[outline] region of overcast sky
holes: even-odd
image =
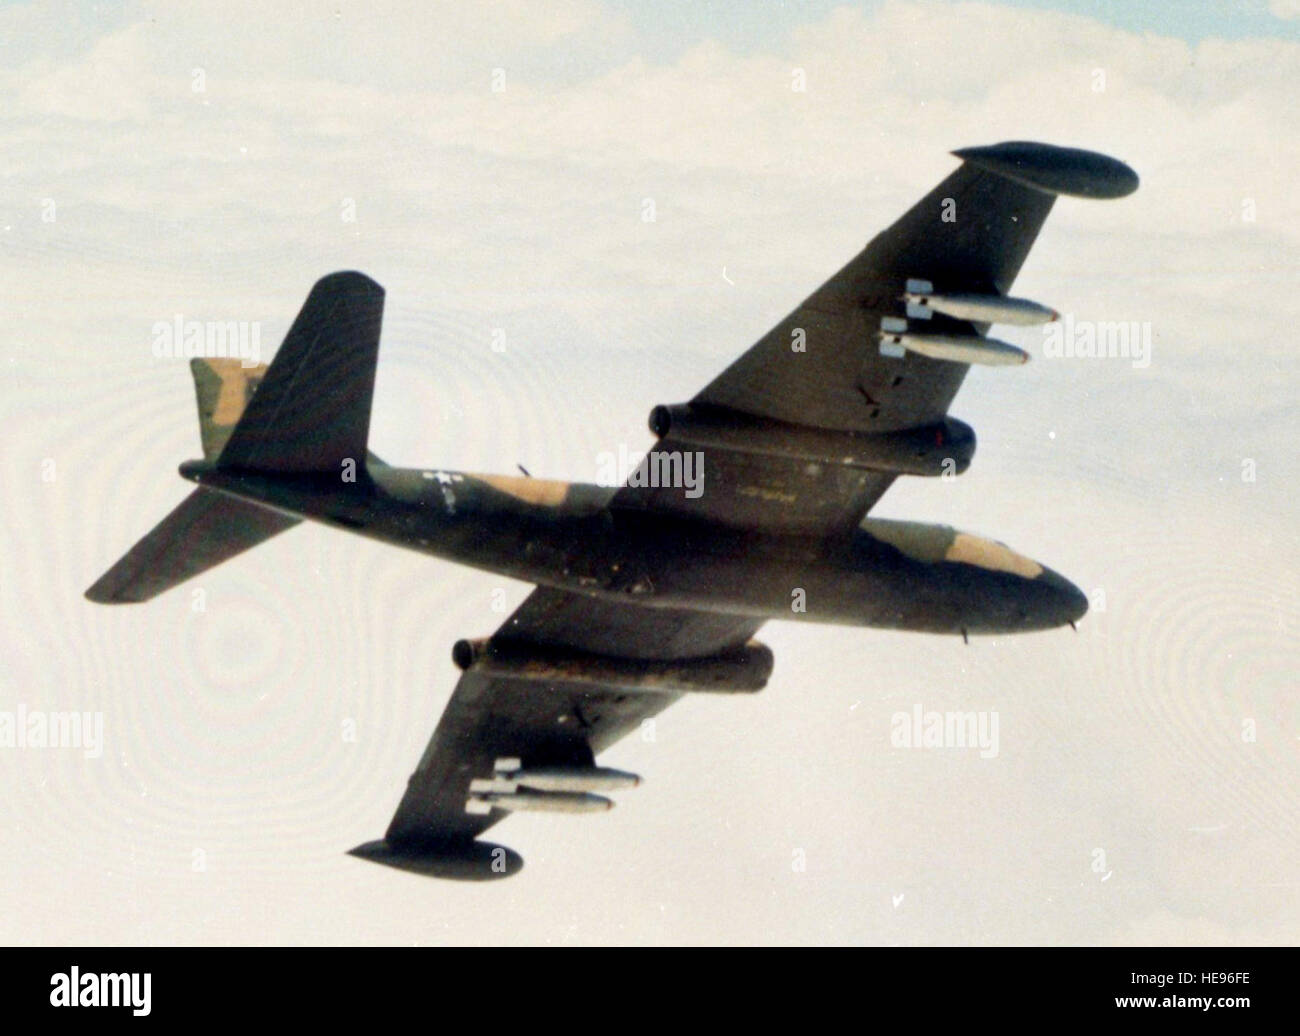
[[[1300,666],[1295,489],[1300,243],[1299,5],[1295,2],[782,5],[612,2],[357,4],[336,2],[287,8],[253,2],[0,7],[2,339],[0,470],[0,708],[103,713],[104,750],[0,748],[0,942],[377,943],[933,943],[1296,942],[1300,931]],[[980,434],[974,465],[956,481],[901,480],[876,511],[991,534],[1073,578],[1094,601],[1079,631],[961,640],[777,622],[762,632],[778,659],[771,685],[753,699],[691,699],[661,716],[653,743],[629,737],[601,759],[647,778],[607,816],[512,818],[493,832],[527,859],[522,875],[486,887],[422,880],[343,855],[381,833],[455,683],[450,644],[495,629],[494,589],[516,604],[529,588],[314,526],[298,529],[202,577],[203,612],[186,586],[144,605],[105,609],[83,600],[83,590],[188,492],[175,466],[201,452],[187,365],[150,352],[158,320],[257,320],[268,355],[324,272],[361,268],[388,288],[371,446],[390,462],[593,481],[601,451],[646,449],[649,407],[686,399],[954,166],[952,148],[1035,138],[1115,154],[1141,174],[1139,193],[1118,202],[1059,201],[1015,288],[1081,321],[1130,320],[1151,331],[1151,363],[1044,357],[1040,331],[998,330],[1035,354],[1026,368],[974,370],[952,409]],[[915,708],[998,713],[999,752],[893,747],[890,718]]]

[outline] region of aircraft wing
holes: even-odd
[[[1020,141],[953,152],[963,163],[696,395],[690,407],[713,423],[738,415],[770,433],[760,446],[758,434],[722,445],[687,428],[677,432],[666,418],[655,452],[698,451],[704,454],[704,492],[688,495],[682,488],[659,485],[645,466],[616,497],[617,506],[706,517],[747,527],[779,528],[824,535],[853,528],[902,472],[878,457],[876,464],[810,463],[809,452],[782,448],[782,434],[791,441],[809,432],[838,433],[846,448],[879,455],[880,436],[932,429],[942,439],[942,423],[969,365],[909,352],[900,357],[882,355],[877,335],[884,319],[907,317],[903,295],[909,280],[929,281],[937,291],[998,296],[1007,294],[1058,194],[1113,198],[1135,190],[1138,179],[1123,163],[1095,153]],[[948,334],[982,334],[988,325],[941,318],[930,327]]]
[[[788,530],[821,537],[851,530],[900,473],[939,474],[938,463],[954,452],[968,463],[974,433],[945,416],[967,370],[966,363],[919,354],[884,355],[878,335],[886,318],[905,319],[907,281],[930,281],[935,291],[1002,300],[1059,193],[1115,198],[1137,187],[1133,171],[1104,155],[1018,142],[956,152],[964,163],[685,405],[656,408],[651,421],[660,443],[612,500],[615,508],[666,516],[701,517],[739,528]],[[356,855],[406,869],[452,877],[489,878],[511,872],[521,860],[476,838],[514,808],[604,808],[585,791],[601,777],[595,755],[690,691],[751,691],[761,688],[771,670],[771,652],[749,639],[762,623],[758,619],[611,601],[539,587],[493,637],[477,646],[462,641],[453,653],[464,672],[384,838],[353,850]],[[692,485],[683,463],[667,481],[655,453],[704,454],[703,485]],[[984,326],[940,314],[929,326],[983,345]],[[568,777],[575,792],[532,791],[531,779]]]
[[[354,854],[407,868],[463,877],[438,868],[438,863],[508,815],[509,809],[495,807],[471,812],[472,782],[493,782],[498,760],[515,759],[524,771],[558,767],[579,771],[593,768],[595,755],[663,710],[691,689],[716,689],[699,682],[742,678],[743,688],[731,684],[723,689],[758,690],[765,682],[771,659],[767,649],[748,641],[763,620],[740,616],[612,603],[539,586],[489,640],[472,650],[466,641],[457,646],[457,662],[465,668],[382,841],[357,848]]]

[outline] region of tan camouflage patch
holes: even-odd
[[[866,519],[860,526],[873,537],[889,544],[908,556],[916,560],[932,563],[944,560],[955,536],[955,530],[946,526],[912,522],[878,519]]]
[[[524,503],[532,505],[550,507],[559,507],[565,502],[571,484],[567,482],[514,476],[492,475],[472,475],[472,477]]]
[[[947,526],[931,524],[868,518],[861,527],[872,536],[889,544],[913,559],[929,563],[947,561],[972,565],[994,571],[1009,572],[1028,579],[1036,578],[1043,573],[1042,566],[995,541],[961,532]]]
[[[945,560],[964,563],[995,571],[1009,572],[1027,579],[1035,579],[1043,573],[1041,565],[998,542],[964,533],[958,533],[954,538],[951,546],[945,556]]]
[[[196,358],[190,361],[196,388],[200,422],[200,429],[205,455],[211,461],[218,456],[267,371],[267,365],[262,364],[246,368],[238,358]]]
[[[239,359],[216,358],[203,360],[220,379],[220,390],[211,418],[214,423],[223,427],[233,427],[238,421],[266,371],[266,364],[246,368]]]

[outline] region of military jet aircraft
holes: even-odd
[[[238,360],[193,360],[205,457],[179,466],[197,489],[86,592],[90,601],[142,602],[307,519],[537,585],[531,594],[491,637],[458,641],[451,654],[462,675],[383,839],[351,850],[357,856],[418,873],[464,879],[501,878],[523,866],[519,854],[478,837],[514,811],[596,812],[611,806],[605,792],[636,785],[637,776],[596,765],[598,753],[686,694],[757,692],[769,679],[773,655],[752,637],[767,620],[794,620],[954,635],[1025,632],[1072,624],[1086,612],[1086,597],[1065,578],[1001,544],[940,526],[865,517],[898,475],[934,476],[965,471],[975,450],[974,431],[946,413],[970,365],[1023,363],[1023,351],[986,336],[990,324],[1035,324],[1056,318],[1048,307],[1007,294],[1057,195],[1118,198],[1137,189],[1132,169],[1105,155],[1024,141],[954,151],[960,166],[688,402],[654,407],[648,423],[658,442],[619,488],[386,465],[367,449],[384,291],[360,272],[335,273],[317,282],[269,368],[244,368]]]

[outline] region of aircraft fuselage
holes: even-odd
[[[998,543],[938,525],[868,519],[846,535],[829,539],[740,528],[610,506],[616,490],[600,486],[515,477],[382,467],[357,472],[357,480],[222,470],[198,461],[182,464],[181,475],[208,488],[247,499],[291,515],[341,527],[386,542],[524,581],[650,607],[689,608],[763,617],[937,633],[998,633],[1050,628],[1076,621],[1088,608],[1083,594],[1061,576]]]

